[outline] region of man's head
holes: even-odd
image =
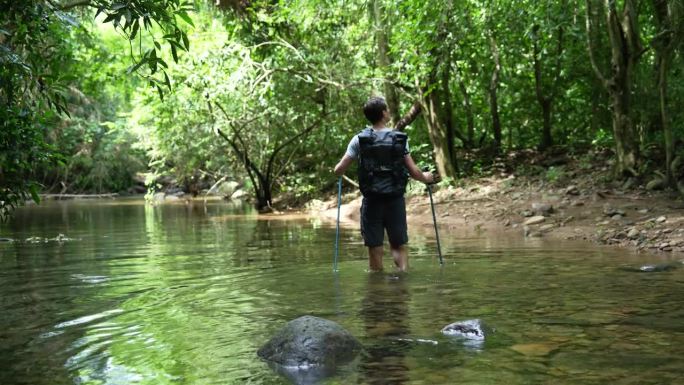
[[[384,98],[380,97],[371,97],[365,104],[363,108],[364,114],[370,123],[373,124],[379,123],[381,121],[385,118],[385,111],[388,111],[388,107]]]

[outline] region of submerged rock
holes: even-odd
[[[682,262],[671,262],[669,263],[653,264],[643,265],[639,267],[624,267],[620,269],[622,270],[632,272],[648,273],[655,272],[662,272],[671,271],[676,269],[682,266]]]
[[[258,356],[267,361],[280,365],[285,371],[314,369],[318,372],[328,373],[327,369],[321,371],[319,367],[333,368],[338,365],[347,363],[353,360],[362,347],[358,340],[338,324],[332,321],[312,316],[304,316],[289,322],[280,330],[264,345],[257,352]]]
[[[26,238],[25,242],[28,243],[32,244],[43,243],[47,243],[49,239],[35,236],[32,237]]]
[[[557,350],[559,346],[558,344],[547,342],[549,343],[539,343],[521,344],[517,344],[511,347],[511,349],[517,352],[526,356],[536,356],[540,357],[547,356]]]
[[[678,267],[680,267],[675,264],[658,264],[654,265],[645,265],[640,267],[639,270],[641,272],[658,272],[669,271],[677,269]]]
[[[63,234],[60,233],[59,235],[54,238],[48,239],[51,241],[55,241],[60,243],[72,241],[74,241],[77,239],[67,237]]]

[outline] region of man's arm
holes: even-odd
[[[405,165],[408,170],[411,177],[421,182],[428,184],[438,182],[438,178],[430,172],[422,172],[417,166],[410,155],[411,154],[407,154],[404,158],[405,161]]]
[[[354,160],[355,159],[349,156],[350,155],[345,154],[335,167],[334,170],[335,175],[340,176],[342,176]]]

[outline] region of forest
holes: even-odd
[[[684,97],[684,0],[420,0],[346,0],[254,0],[0,0],[0,212],[4,218],[28,200],[40,201],[40,193],[88,193],[125,192],[142,182],[148,192],[174,185],[196,195],[223,180],[239,181],[250,192],[257,208],[269,207],[275,197],[284,194],[302,202],[334,189],[333,166],[343,153],[350,138],[367,124],[360,109],[370,95],[384,95],[395,123],[409,134],[412,156],[422,166],[435,165],[445,184],[461,184],[461,178],[492,172],[494,165],[522,152],[583,154],[593,150],[606,151],[614,180],[634,181],[658,188],[684,191],[684,112],[677,103]]]

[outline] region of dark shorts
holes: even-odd
[[[373,247],[382,246],[384,242],[384,232],[387,231],[390,245],[396,247],[409,243],[408,242],[405,201],[403,195],[394,197],[364,197],[362,201],[361,212],[361,232],[364,239],[364,244],[368,247]]]

